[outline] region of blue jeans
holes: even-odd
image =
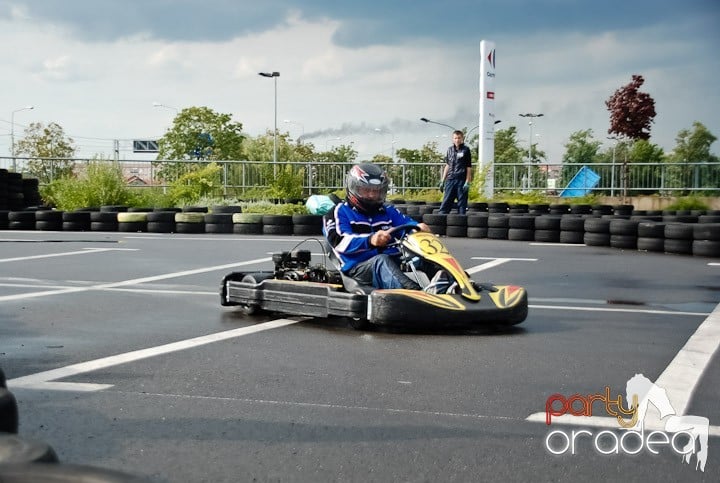
[[[445,181],[445,186],[442,203],[439,209],[439,213],[448,214],[453,207],[455,198],[457,200],[458,214],[465,214],[467,209],[468,191],[464,189],[465,179],[449,179]]]
[[[380,254],[356,265],[347,272],[350,277],[365,285],[371,285],[376,288],[385,289],[394,289],[401,288],[419,290],[420,286],[416,282],[412,280],[400,269],[398,257]]]

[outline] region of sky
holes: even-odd
[[[543,113],[532,125],[532,138],[549,162],[560,162],[571,133],[589,128],[608,150],[609,114],[604,104],[615,90],[629,83],[634,73],[646,79],[642,90],[655,98],[657,115],[651,129],[651,141],[670,152],[678,132],[699,121],[720,138],[720,0],[608,0],[604,2],[576,0],[322,0],[314,1],[262,0],[0,0],[0,156],[10,156],[12,119],[16,143],[31,122],[58,123],[75,142],[80,157],[112,156],[113,140],[120,139],[121,159],[148,159],[132,152],[132,139],[157,139],[167,131],[178,109],[202,105],[233,117],[250,137],[273,129],[276,81],[278,130],[314,143],[318,151],[351,142],[362,160],[435,141],[442,152],[451,142],[449,129],[420,121],[421,116],[459,128],[474,128],[478,123],[480,40],[494,41],[496,50],[495,113],[499,129],[517,126],[520,144],[526,146],[531,128],[519,113]],[[276,80],[258,76],[258,72],[281,72]],[[718,141],[710,149],[719,154]]]

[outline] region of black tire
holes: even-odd
[[[233,223],[233,233],[238,234],[263,234],[263,225],[255,223],[256,224],[250,223]]]
[[[202,206],[186,206],[182,208],[182,212],[189,213],[207,213],[208,211],[208,207]]]
[[[180,222],[176,224],[176,233],[187,234],[200,234],[205,232],[205,223],[186,223]]]
[[[153,212],[168,212],[177,213],[182,212],[182,209],[177,207],[157,207],[152,209]]]
[[[584,232],[585,219],[580,217],[570,216],[565,216],[561,218],[560,225],[560,231],[573,232]]]
[[[508,228],[494,227],[488,227],[487,238],[491,239],[508,240]]]
[[[720,241],[720,223],[706,223],[704,224],[698,224],[693,226],[693,240],[705,240]]]
[[[638,237],[637,242],[637,249],[652,252],[663,252],[665,239],[656,237]]]
[[[232,213],[221,213],[219,214],[208,214],[204,215],[204,222],[207,226],[207,224],[232,224]]]
[[[592,212],[592,205],[586,204],[571,204],[570,207],[570,213],[573,214],[591,214]]]
[[[0,433],[10,433],[17,434],[18,430],[18,408],[16,398],[9,390],[4,387],[0,387]]]
[[[590,246],[610,246],[610,233],[600,233],[586,232],[583,236],[583,244]]]
[[[584,231],[592,233],[609,233],[610,219],[596,218],[586,218],[584,224]]]
[[[10,230],[24,230],[22,231],[31,230],[35,230],[35,221],[11,221],[7,223]]]
[[[535,231],[530,229],[516,228],[508,228],[508,239],[515,241],[535,241]]]
[[[535,216],[510,215],[508,218],[508,227],[511,229],[516,229],[535,230]]]
[[[151,222],[156,223],[175,223],[175,218],[176,212],[170,211],[155,211],[147,213],[147,220],[149,224]]]
[[[610,220],[609,231],[611,235],[620,235],[637,237],[638,232],[637,229],[639,222],[635,220],[629,220],[620,219],[616,220]]]
[[[664,250],[666,253],[683,254],[692,254],[693,245],[693,241],[689,239],[676,239],[666,238],[664,241]]]
[[[436,225],[428,224],[428,226],[432,233],[436,234],[441,236],[446,234],[446,230],[447,226],[445,225]]]
[[[233,233],[233,223],[205,223],[205,233],[218,234],[228,234]]]
[[[117,225],[117,230],[121,232],[147,232],[147,222],[119,222]]]
[[[467,237],[468,226],[448,225],[446,228],[446,236],[451,237]]]
[[[176,225],[174,221],[172,222],[149,221],[147,224],[147,231],[153,233],[173,233],[176,229]]]
[[[569,213],[570,209],[569,205],[563,204],[550,204],[549,206],[549,210],[550,214],[560,214],[560,215]]]
[[[559,243],[560,239],[560,230],[534,230],[534,239],[536,242],[553,243]]]
[[[48,444],[42,441],[34,439],[22,437],[17,435],[8,433],[9,434],[0,434],[0,469],[3,465],[29,463],[58,463],[57,455],[53,448]]]
[[[509,207],[508,203],[502,202],[492,202],[488,204],[488,212],[495,214],[501,214],[508,213]]]
[[[250,273],[243,276],[241,280],[242,284],[243,283],[257,284],[264,280],[270,279],[274,276],[272,274],[258,273]],[[248,315],[253,315],[258,314],[264,312],[257,305],[253,304],[239,304],[240,309],[243,314]]]
[[[263,225],[287,226],[291,226],[293,222],[291,215],[263,215],[262,220]]]
[[[295,225],[311,225],[315,226],[322,227],[323,221],[323,215],[315,215],[293,214],[292,217],[292,223]]]
[[[720,223],[720,216],[716,215],[702,215],[698,217],[698,223],[704,224],[709,223]]]
[[[293,228],[292,224],[279,224],[277,225],[273,224],[262,224],[262,233],[268,235],[291,235],[293,232]]]
[[[0,366],[0,388],[7,388],[6,381],[6,377],[4,372]],[[1,171],[0,171],[1,174],[3,172]]]
[[[215,214],[226,213],[234,214],[235,213],[242,213],[242,207],[238,205],[215,205],[210,208],[210,212]]]
[[[111,223],[113,222],[91,222],[90,227],[91,231],[118,231],[118,222]]]
[[[57,223],[58,222],[62,223],[62,219],[63,211],[55,211],[44,210],[40,211],[35,211],[35,221],[49,221]]]
[[[560,242],[566,244],[584,244],[584,232],[580,231],[560,231]]]
[[[488,218],[488,228],[503,228],[507,229],[509,225],[508,218],[506,215],[491,214]]]
[[[668,223],[665,227],[664,235],[666,239],[683,240],[693,240],[693,233],[694,229],[692,225],[688,225],[680,223]],[[675,253],[686,253],[684,252],[672,252]]]
[[[551,216],[541,215],[535,219],[535,230],[545,230],[560,231],[560,225],[562,217],[557,216]]]
[[[35,229],[45,231],[63,231],[63,221],[35,221]]]
[[[153,212],[155,208],[151,207],[129,207],[127,211],[127,212],[134,213],[146,213]]]
[[[104,205],[100,207],[100,211],[103,212],[115,212],[113,213],[122,212],[126,212],[128,211],[128,207],[123,205]],[[105,221],[103,220],[92,220],[95,221]]]
[[[447,226],[459,226],[464,227],[468,226],[468,215],[452,214],[448,214],[446,220]]]
[[[488,228],[486,227],[481,227],[469,226],[467,229],[467,237],[477,239],[483,238],[487,238]]]
[[[117,216],[117,212],[105,211],[101,211],[97,212],[91,212],[90,219],[91,217],[91,222],[112,223],[118,224]]]
[[[72,212],[63,212],[62,217],[62,222],[68,222],[85,223],[89,225],[91,221],[91,213],[88,211],[76,211]]]
[[[694,240],[692,246],[692,251],[693,255],[697,256],[712,257],[720,257],[720,241],[716,240]]]
[[[318,235],[322,235],[322,225],[293,224],[293,228],[293,232],[292,230],[293,235],[307,236]]]
[[[614,248],[627,249],[637,249],[637,237],[632,235],[622,235],[610,234],[610,246]]]
[[[428,225],[441,226],[447,226],[447,214],[423,214],[422,217],[422,221]],[[407,211],[410,212],[410,210]]]
[[[35,211],[10,211],[8,214],[8,221],[11,222],[15,221],[22,222],[35,222]]]
[[[62,231],[90,231],[90,221],[85,222],[65,221],[62,224]]]
[[[488,224],[488,220],[489,216],[486,214],[472,214],[467,217],[467,227],[476,227],[487,228]]]
[[[665,228],[666,224],[661,222],[642,222],[638,224],[638,229],[637,233],[639,238],[657,238],[664,239],[665,235],[664,236]]]

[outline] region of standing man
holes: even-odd
[[[440,191],[444,193],[443,199],[438,213],[445,214],[450,212],[456,198],[457,200],[458,214],[465,214],[467,209],[468,196],[470,184],[472,180],[472,166],[471,151],[464,143],[464,133],[458,129],[453,132],[453,145],[448,148],[445,158],[445,165],[441,176]]]

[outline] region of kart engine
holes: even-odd
[[[342,280],[338,271],[333,270],[329,270],[323,265],[310,266],[311,258],[311,254],[309,250],[294,250],[289,252],[285,251],[273,254],[272,259],[275,265],[275,278],[283,280],[304,281],[324,283],[342,284]]]

